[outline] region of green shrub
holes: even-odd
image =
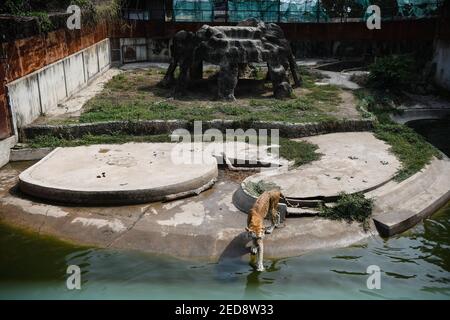
[[[407,56],[401,55],[393,55],[378,58],[376,61],[369,66],[370,74],[368,80],[368,85],[378,88],[382,88],[397,89],[406,86],[411,80],[414,63],[413,59]]]
[[[373,206],[373,200],[365,198],[364,194],[360,193],[350,194],[345,193],[341,193],[337,202],[335,206],[331,207],[321,206],[319,216],[329,219],[336,220],[344,220],[348,222],[356,221],[357,222],[362,223],[364,230],[368,231],[369,227],[369,223],[372,212]]]
[[[53,24],[48,15],[48,13],[44,12],[30,12],[25,15],[35,17],[37,18],[37,20],[40,32],[45,33],[49,32],[50,31],[54,28]]]

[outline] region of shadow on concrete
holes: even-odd
[[[219,262],[225,259],[235,259],[239,258],[239,259],[250,252],[248,246],[250,242],[250,240],[246,238],[246,233],[244,230],[243,232],[235,237],[227,246],[219,258]]]

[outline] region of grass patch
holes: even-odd
[[[289,160],[294,161],[294,166],[298,166],[303,165],[309,163],[313,161],[319,160],[322,154],[316,152],[319,146],[305,141],[295,141],[285,138],[280,138],[280,156],[284,158]]]
[[[85,145],[102,144],[120,144],[128,142],[170,142],[170,137],[167,135],[158,135],[136,136],[120,134],[102,135],[95,135],[87,134],[79,138],[71,139],[67,139],[49,135],[43,135],[27,140],[27,144],[32,148],[42,148],[46,147],[50,148],[63,147],[72,147]]]
[[[210,120],[214,111],[212,108],[201,108],[191,107],[179,108],[171,104],[165,103],[146,102],[145,100],[133,100],[119,105],[107,99],[97,98],[93,100],[89,101],[87,106],[88,110],[80,115],[79,122],[84,123],[89,123],[105,121],[124,120],[128,121],[147,120],[169,120],[174,119],[197,120]]]
[[[369,228],[369,224],[370,218],[372,214],[373,204],[373,199],[369,199],[365,198],[364,194],[360,193],[350,194],[345,193],[341,193],[337,202],[335,206],[331,207],[321,206],[319,216],[325,218],[335,220],[344,220],[350,223],[354,221],[361,223],[366,232]]]
[[[339,111],[338,106],[342,101],[340,97],[342,90],[332,85],[320,86],[315,85],[317,75],[302,70],[303,86],[295,89],[293,99],[279,100],[272,97],[271,83],[264,83],[259,80],[253,80],[248,79],[242,82],[241,92],[236,102],[230,103],[214,100],[214,82],[205,82],[190,91],[188,95],[179,99],[173,99],[173,90],[155,86],[164,77],[159,70],[142,70],[127,71],[113,77],[105,86],[102,92],[91,99],[83,106],[83,111],[78,120],[81,124],[106,121],[166,120],[172,119],[191,120],[203,120],[223,119],[239,121],[251,119],[257,121],[280,121],[297,123],[331,121],[337,119],[336,115]],[[257,79],[261,78],[261,70],[255,69]],[[64,120],[58,122],[66,123]]]
[[[307,95],[304,97],[291,100],[279,101],[272,99],[251,100],[250,106],[235,105],[227,104],[213,104],[209,106],[179,106],[168,103],[158,103],[141,100],[132,100],[128,102],[117,103],[109,99],[95,98],[86,104],[86,111],[81,114],[79,118],[79,123],[88,123],[106,121],[114,121],[125,120],[129,121],[144,120],[171,120],[175,119],[192,120],[202,120],[225,119],[238,121],[252,119],[255,121],[275,121],[298,122],[316,122],[336,120],[336,117],[328,114],[316,106],[316,104],[323,104],[330,111],[335,111],[331,107],[336,107],[340,101],[340,97],[330,98],[333,102],[326,102],[322,100],[315,100]]]
[[[279,191],[280,187],[279,186],[272,182],[267,182],[263,180],[259,180],[258,182],[249,181],[245,183],[244,187],[247,192],[252,195],[256,197],[258,197],[263,193],[266,191],[271,191],[269,190],[278,189]]]
[[[318,146],[309,142],[305,141],[296,141],[285,138],[279,137],[279,156],[290,161],[294,161],[294,167],[303,165],[320,159],[322,155],[321,153],[317,153]],[[238,136],[235,140],[236,141],[255,143],[261,143],[258,139],[253,140],[249,139],[244,140]],[[269,135],[268,143],[269,145],[272,143]],[[272,152],[272,148],[268,148],[268,152]]]
[[[402,103],[405,98],[401,94],[389,92],[390,91],[371,89],[359,89],[354,91],[355,95],[357,99],[357,110],[361,112],[362,117],[370,117],[375,116],[380,123],[393,123],[390,118],[390,114],[402,112],[398,108],[397,110],[396,106]]]
[[[401,112],[394,106],[398,105],[403,97],[389,92],[374,90],[361,89],[355,92],[361,112],[376,116],[378,121],[375,124],[374,133],[377,138],[387,142],[390,146],[390,150],[400,161],[402,165],[394,178],[397,181],[402,181],[418,172],[426,165],[430,162],[433,157],[442,158],[442,153],[412,129],[404,125],[394,123],[390,118],[390,113]]]
[[[395,177],[395,181],[401,181],[411,176],[422,169],[426,165],[430,162],[433,157],[442,158],[441,154],[435,147],[430,144],[421,136],[412,129],[404,125],[394,124],[377,124],[374,131],[376,137],[387,142],[391,146],[390,150],[399,159],[402,164],[402,168],[397,173]]]

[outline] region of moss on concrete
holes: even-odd
[[[395,181],[402,181],[416,173],[429,164],[433,157],[442,158],[442,155],[439,150],[429,143],[420,135],[410,128],[405,125],[394,123],[390,118],[390,114],[394,112],[401,112],[395,108],[404,97],[398,94],[393,94],[389,92],[376,90],[363,89],[356,91],[356,95],[360,112],[362,113],[363,117],[368,114],[376,116],[377,121],[374,126],[374,133],[377,138],[387,142],[391,146],[390,151],[395,154],[402,164],[402,168],[397,173],[395,177]]]

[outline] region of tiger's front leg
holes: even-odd
[[[258,252],[258,244],[256,239],[253,239],[251,248],[250,249],[252,255],[256,255]]]
[[[256,242],[257,244],[257,259],[256,270],[260,272],[264,271],[265,269],[263,263],[263,256],[264,252],[263,241],[260,237]]]

